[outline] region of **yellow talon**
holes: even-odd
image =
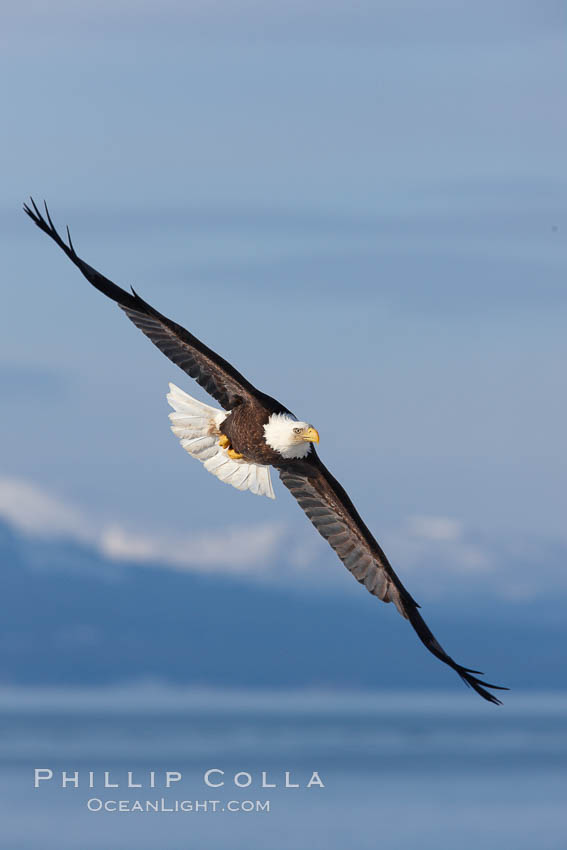
[[[225,434],[221,434],[218,443],[221,448],[226,449],[228,456],[232,459],[240,459],[244,456],[242,454],[237,452],[231,447],[230,440]]]

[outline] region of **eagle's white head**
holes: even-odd
[[[315,428],[305,422],[299,421],[289,414],[272,414],[264,428],[265,440],[267,444],[285,458],[305,458],[310,451],[312,442],[319,443],[319,435]]]

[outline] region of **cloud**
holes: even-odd
[[[261,525],[230,527],[207,533],[203,533],[186,538],[150,535],[130,532],[116,525],[104,529],[100,537],[100,550],[112,559],[142,562],[163,563],[171,567],[207,570],[219,570],[240,573],[257,572],[258,566],[265,566],[278,552],[285,528],[280,524],[269,523]]]
[[[417,516],[409,518],[408,527],[409,533],[419,539],[441,541],[445,540],[456,541],[462,537],[463,529],[462,524],[456,520],[446,517]]]
[[[476,541],[472,540],[461,521],[445,516],[413,516],[408,519],[404,527],[398,531],[398,540],[407,551],[407,561],[415,567],[420,565],[450,573],[461,573],[470,571],[486,572],[495,566],[493,556],[488,548]]]
[[[471,532],[466,530],[463,523],[457,519],[446,516],[428,516],[423,515],[410,517],[398,527],[387,532],[385,538],[389,550],[396,555],[396,562],[403,566],[403,573],[410,572],[412,581],[416,578],[419,583],[425,580],[429,594],[437,595],[436,590],[443,592],[443,588],[447,581],[458,583],[473,583],[484,582],[487,573],[493,572],[498,576],[498,559],[495,555],[495,547],[476,538]]]
[[[255,580],[309,588],[318,593],[357,593],[359,589],[321,538],[307,525],[304,530],[289,529],[282,522],[218,527],[187,536],[129,528],[120,523],[106,524],[32,482],[16,478],[0,477],[0,517],[26,535],[37,538],[64,538],[92,546],[104,557],[140,566],[149,565],[172,569],[245,576]],[[563,566],[567,552],[565,543],[549,540],[484,537],[468,528],[459,520],[450,516],[422,514],[410,517],[379,534],[379,539],[393,566],[412,594],[423,601],[458,596],[504,599],[533,599],[551,592],[567,590],[567,578]]]
[[[22,479],[6,477],[0,477],[0,516],[21,531],[27,534],[55,537],[64,536],[90,542],[94,536],[93,528],[81,511],[36,485]]]
[[[48,538],[62,537],[93,546],[104,556],[117,560],[155,564],[177,569],[219,570],[246,574],[257,570],[274,560],[285,532],[284,525],[276,523],[222,528],[185,537],[173,535],[130,530],[119,524],[105,525],[86,515],[81,509],[50,493],[36,484],[19,478],[0,477],[0,516],[26,535]]]

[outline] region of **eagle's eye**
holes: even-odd
[[[298,427],[297,427],[293,429],[293,432],[296,434],[300,434],[302,431],[302,429]]]

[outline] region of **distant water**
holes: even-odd
[[[164,848],[171,850],[332,850],[383,848],[387,850],[434,850],[477,849],[552,850],[567,847],[567,694],[509,694],[502,709],[483,704],[474,694],[272,692],[189,690],[149,684],[102,690],[58,690],[0,689],[0,797],[2,804],[2,846],[14,850],[77,850]],[[86,801],[94,808],[114,799],[173,808],[176,801],[201,802],[201,811],[90,812]],[[269,802],[270,811],[226,811],[230,800],[238,806]],[[34,789],[34,768],[53,770],[54,779]],[[61,771],[79,772],[79,787],[61,788]],[[211,767],[225,772],[211,774],[211,782],[225,778],[225,787],[206,787],[202,776]],[[182,773],[182,780],[164,788],[165,770]],[[305,787],[314,770],[326,787]],[[242,784],[253,778],[250,787],[236,788],[232,778],[240,771]],[[214,800],[220,811],[203,811],[203,802]],[[285,772],[300,788],[284,788]],[[262,772],[277,788],[261,788]],[[104,771],[119,788],[104,788]],[[127,774],[143,787],[127,789]],[[90,770],[95,787],[88,788]]]

